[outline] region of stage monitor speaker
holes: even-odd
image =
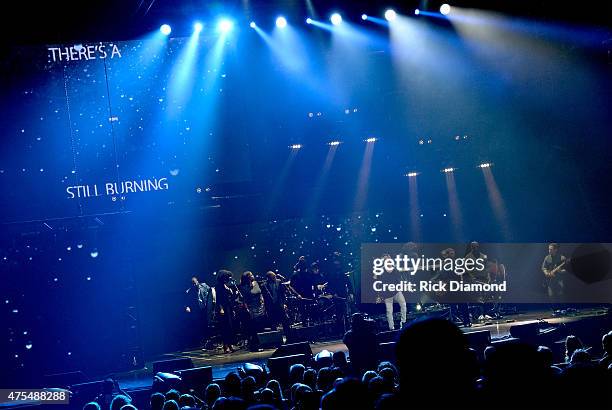
[[[491,335],[489,330],[482,330],[466,333],[466,336],[468,340],[469,346],[474,348],[478,350],[482,350],[483,349],[491,344]]]
[[[530,323],[514,325],[510,327],[510,335],[515,338],[521,339],[523,342],[536,341],[539,335],[539,330],[542,324],[538,322],[533,322],[535,323]]]
[[[304,342],[308,342],[318,340],[318,336],[321,328],[318,324],[314,326],[308,326],[295,328],[291,328],[287,337],[287,341],[290,343]]]
[[[111,381],[96,381],[92,382],[82,383],[71,385],[69,389],[71,393],[71,404],[75,405],[77,404],[82,405],[86,403],[94,400],[99,395],[103,393],[105,383],[110,383],[108,388],[112,393],[114,385]]]
[[[395,342],[397,339],[399,334],[399,330],[389,330],[391,331],[387,331],[379,332],[377,335],[377,341],[378,343],[382,343]]]
[[[282,331],[270,331],[268,332],[257,333],[258,343],[259,341],[259,347],[263,349],[275,347],[277,348],[283,344],[283,335]]]
[[[199,392],[203,391],[207,385],[211,383],[213,379],[212,366],[204,366],[195,368],[180,370],[174,373],[180,376],[182,380],[181,384],[183,388],[182,391],[188,391],[189,389],[193,389]]]
[[[396,342],[394,341],[392,342],[378,343],[377,353],[377,357],[378,361],[385,361],[396,362]]]
[[[281,346],[273,353],[271,357],[273,358],[285,356],[290,356],[300,354],[304,354],[311,358],[313,354],[309,342],[299,342],[297,343],[286,344]]]
[[[180,370],[188,369],[193,368],[193,364],[191,358],[182,357],[178,358],[153,362],[153,373],[165,372],[170,373]]]
[[[283,386],[288,381],[289,371],[290,367],[295,364],[302,364],[306,366],[310,365],[312,358],[312,354],[306,355],[308,354],[296,354],[285,356],[269,358],[267,362],[271,377],[279,381]]]
[[[511,337],[507,338],[503,338],[494,340],[490,344],[495,347],[504,345],[511,344],[519,343],[521,341],[517,338]]]
[[[79,371],[73,372],[61,373],[46,375],[43,377],[44,387],[49,388],[66,388],[70,386],[85,382],[86,378],[83,372]]]

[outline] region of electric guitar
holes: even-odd
[[[558,278],[557,274],[561,271],[570,260],[569,258],[564,259],[561,263],[551,270],[544,274],[545,278],[544,283],[545,287],[549,287],[552,283],[554,280],[558,279]]]

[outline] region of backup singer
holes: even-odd
[[[217,299],[217,309],[219,316],[219,322],[223,345],[223,349],[224,353],[234,352],[235,334],[235,307],[237,296],[235,291],[230,285],[232,278],[232,272],[225,270],[220,270],[217,274],[217,282],[215,288]]]
[[[263,328],[265,316],[265,307],[261,289],[252,272],[246,271],[242,274],[239,287],[246,310],[247,315],[245,315],[246,323],[245,322],[246,331],[249,337],[249,350],[256,351],[259,347],[257,332]]]

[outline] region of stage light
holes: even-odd
[[[396,19],[396,13],[393,9],[389,9],[385,11],[384,15],[386,20],[390,22]]]
[[[376,142],[377,140],[378,139],[374,137],[370,137],[366,139],[365,138],[365,142],[370,143]]]
[[[419,174],[418,173],[413,171],[414,172],[408,172],[406,175],[406,176],[411,177],[415,177]]]
[[[255,28],[257,27],[256,23],[253,21],[250,22],[250,27],[254,29]]]
[[[449,14],[451,10],[451,6],[450,5],[445,3],[440,6],[440,13],[443,15],[447,15]]]
[[[419,15],[420,14],[420,10],[419,9],[415,9],[414,13],[415,15]]]
[[[172,30],[170,26],[171,25],[166,24],[162,24],[160,28],[160,32],[164,35],[168,36],[171,32]]]
[[[287,26],[287,20],[282,16],[278,16],[276,20],[276,26],[279,28],[283,28]]]
[[[294,150],[301,149],[302,147],[302,145],[300,144],[293,144],[288,147]]]
[[[365,21],[366,19],[367,21],[368,17],[366,14],[362,14],[361,17],[361,19]]]
[[[227,33],[232,30],[233,26],[233,22],[231,20],[225,19],[221,19],[218,24],[217,26],[218,30],[222,33]]]
[[[336,26],[340,25],[342,22],[342,16],[338,13],[333,13],[330,18],[331,23]]]
[[[483,163],[478,166],[480,168],[490,168],[492,165],[492,163],[490,163],[486,162],[488,163]]]
[[[194,23],[194,31],[197,35],[198,34],[203,30],[203,24],[201,22],[198,22]]]
[[[445,168],[441,171],[444,173],[450,173],[455,171],[457,169],[450,167],[446,168]]]
[[[311,18],[307,18],[306,21],[307,24],[312,24],[313,20]]]
[[[341,142],[339,141],[332,141],[327,144],[331,146],[336,146],[340,145]]]

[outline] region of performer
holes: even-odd
[[[382,295],[381,295],[384,300],[387,320],[389,330],[395,330],[394,317],[393,313],[394,307],[394,302],[398,303],[400,307],[400,328],[402,328],[406,321],[407,315],[407,306],[404,295],[401,291],[393,292],[387,291]],[[397,284],[401,282],[402,278],[401,274],[396,268],[387,269],[386,264],[385,265],[385,271],[383,274],[381,279],[384,284]],[[392,259],[390,255],[383,255],[383,260]]]
[[[481,252],[479,243],[473,240],[468,246],[467,251],[466,249],[465,259],[475,260],[478,259],[483,259],[485,267],[487,263],[487,255]],[[467,278],[472,281],[477,282],[481,282],[490,283],[490,278],[489,271],[487,270],[482,271],[474,270],[467,273]]]
[[[237,296],[235,291],[230,285],[232,278],[232,273],[227,270],[220,270],[217,274],[217,281],[215,289],[217,300],[217,310],[220,318],[219,322],[220,326],[220,330],[223,342],[223,349],[224,353],[234,352],[235,334],[234,321],[235,307]]]
[[[290,325],[286,310],[287,290],[281,279],[279,279],[273,270],[266,273],[266,279],[262,286],[269,322],[272,328],[276,329],[280,323],[286,336],[289,336]]]
[[[254,352],[259,348],[258,344],[257,332],[263,328],[263,324],[265,317],[265,311],[264,300],[261,289],[252,272],[246,271],[242,274],[239,289],[242,296],[242,301],[246,307],[246,313],[245,317],[246,321],[245,325],[249,340],[249,349]]]
[[[548,297],[551,301],[563,295],[564,286],[563,275],[566,271],[566,264],[569,260],[559,252],[559,245],[556,243],[550,243],[548,246],[548,254],[544,259],[542,263],[541,269],[545,277],[545,284]]]
[[[313,281],[304,256],[300,256],[297,263],[294,266],[294,272],[290,281],[290,288],[294,290],[297,293],[299,302],[299,314],[302,321],[307,324],[312,322],[314,318],[315,300],[315,295],[313,285]]]
[[[216,294],[215,289],[210,287],[208,284],[199,281],[198,277],[194,275],[191,279],[191,286],[185,291],[189,299],[185,310],[194,317],[197,329],[196,333],[201,345],[205,345],[208,334],[209,323],[212,319],[216,302]]]
[[[336,330],[346,332],[347,328],[346,318],[347,304],[350,303],[353,297],[353,288],[348,274],[344,273],[341,262],[341,254],[338,252],[334,252],[332,259],[332,265],[327,280],[326,290],[328,294],[327,297],[333,301],[336,324]]]

